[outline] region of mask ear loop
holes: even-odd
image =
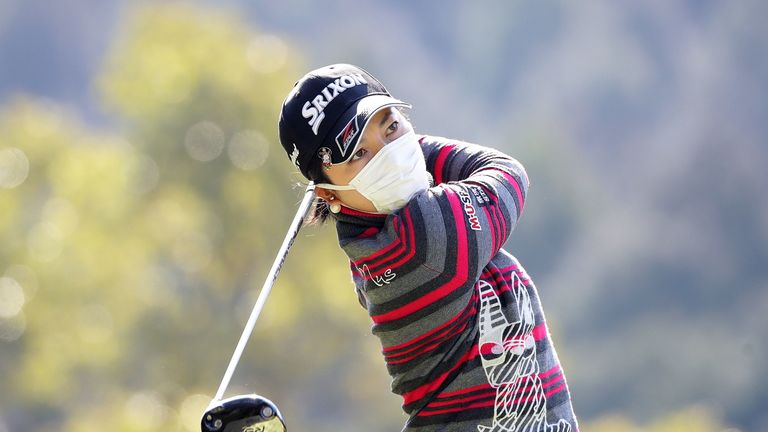
[[[367,171],[371,170],[374,165],[374,160],[382,157],[389,152],[397,151],[395,146],[391,146],[395,141],[400,140],[410,133],[415,135],[414,131],[409,131],[404,135],[389,143],[375,155],[367,165],[360,170],[352,180],[353,183],[358,176],[364,176]],[[331,190],[360,190],[356,187],[351,185],[337,185],[326,183],[316,183],[315,186]],[[332,164],[331,161],[331,153],[329,148],[323,147],[318,152],[318,156],[322,159],[324,168],[329,169]],[[374,205],[377,209],[376,213],[368,211],[366,212],[377,214],[388,214],[391,212],[385,211],[380,211],[374,202]],[[329,208],[331,212],[336,213],[334,205],[340,208],[340,204],[330,204]],[[366,194],[360,193],[370,200]]]
[[[335,190],[356,190],[356,188],[350,185],[336,185],[325,183],[318,183],[315,185],[326,189]]]

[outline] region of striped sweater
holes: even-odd
[[[343,208],[335,217],[340,245],[349,258],[357,295],[373,321],[372,332],[379,338],[392,384],[392,391],[403,398],[403,410],[410,416],[404,431],[526,431],[576,432],[578,428],[566,381],[548,331],[535,286],[515,257],[502,248],[522,213],[528,187],[527,173],[518,161],[491,148],[424,135],[419,139],[435,186],[411,199],[405,207],[390,215],[376,215]]]

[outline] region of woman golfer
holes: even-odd
[[[517,259],[502,248],[522,213],[529,184],[525,170],[518,161],[494,149],[438,137],[417,135],[401,110],[410,106],[392,97],[378,80],[361,68],[343,63],[312,70],[297,82],[283,104],[279,122],[280,140],[291,161],[308,180],[314,181],[318,198],[313,215],[315,221],[335,220],[340,246],[348,256],[358,297],[373,321],[372,332],[380,339],[388,371],[392,378],[392,391],[403,397],[403,409],[410,416],[404,431],[441,431],[576,432],[578,428],[565,378],[549,334],[535,286]]]

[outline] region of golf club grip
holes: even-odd
[[[310,182],[304,193],[304,197],[284,239],[280,249],[264,284],[261,289],[259,296],[254,306],[235,350],[213,401],[221,400],[228,386],[237,365],[268,296],[281,268],[296,237],[310,208],[315,195],[315,187],[313,182]]]

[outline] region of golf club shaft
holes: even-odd
[[[228,386],[230,381],[263,307],[280,270],[286,258],[287,254],[297,235],[310,208],[315,195],[314,187],[314,183],[310,182],[305,192],[304,197],[285,237],[265,282],[261,289],[259,296],[254,306],[228,366],[222,381],[214,398],[214,401],[221,400]]]

